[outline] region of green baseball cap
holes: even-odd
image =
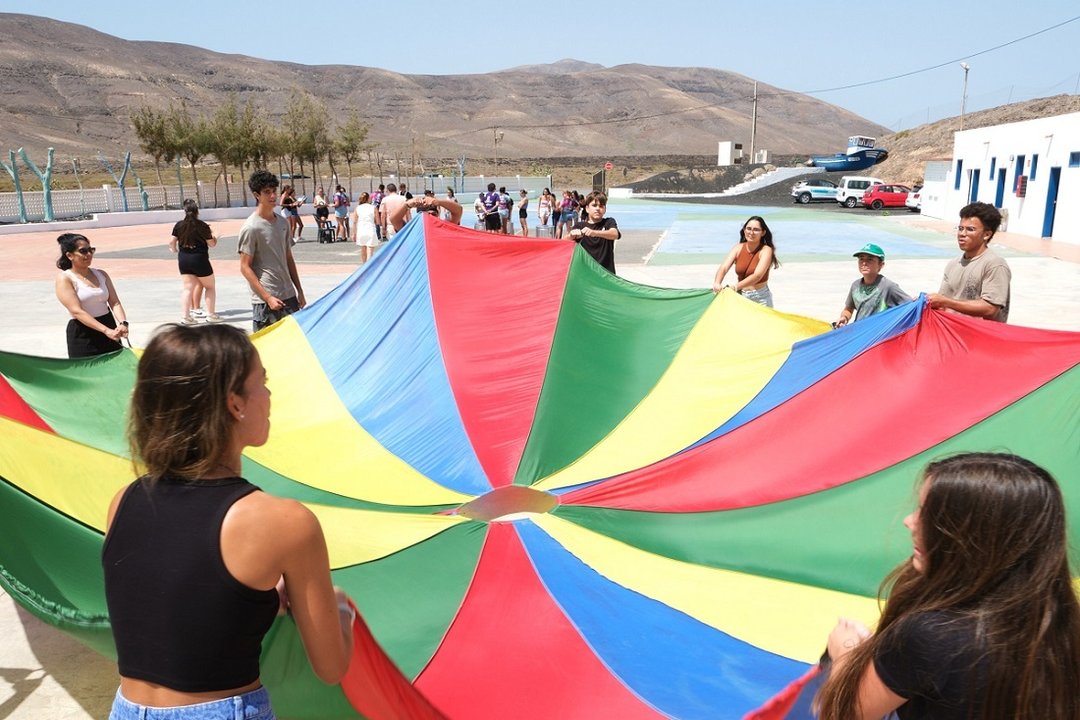
[[[854,258],[862,254],[871,255],[880,258],[883,262],[885,259],[885,255],[883,250],[877,244],[869,243],[853,254]]]

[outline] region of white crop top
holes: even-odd
[[[109,295],[107,283],[104,274],[95,268],[90,268],[98,283],[98,287],[93,287],[77,274],[70,270],[65,271],[74,281],[78,299],[83,309],[93,317],[97,318],[110,312],[108,301]]]

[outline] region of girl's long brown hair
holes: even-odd
[[[858,716],[858,690],[861,679],[881,647],[893,640],[897,623],[918,613],[944,611],[978,629],[978,637],[971,638],[988,672],[979,720],[1080,720],[1080,605],[1072,585],[1063,498],[1056,482],[1044,469],[1023,458],[1009,454],[969,453],[931,463],[925,470],[923,483],[929,483],[919,517],[925,571],[916,571],[910,559],[894,569],[882,584],[880,595],[890,595],[875,634],[854,649],[823,686],[818,698],[821,720],[849,720]]]
[[[255,363],[255,348],[242,330],[227,324],[195,326],[169,325],[155,335],[146,348],[140,360],[128,420],[128,432],[131,455],[138,474],[144,472],[153,482],[166,476],[185,479],[196,479],[212,471],[223,460],[233,436],[235,421],[228,408],[229,392],[244,395],[244,382]]]

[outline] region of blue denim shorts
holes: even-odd
[[[184,706],[170,707],[152,707],[135,704],[124,698],[118,689],[108,720],[275,720],[275,716],[271,707],[269,695],[264,687],[243,694],[215,701]]]
[[[772,308],[773,306],[773,297],[770,289],[767,286],[759,289],[749,289],[741,291],[741,295],[745,298],[759,304]]]

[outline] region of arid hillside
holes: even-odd
[[[128,118],[143,106],[159,109],[183,102],[196,113],[210,114],[231,94],[242,104],[251,99],[271,123],[279,122],[291,92],[307,92],[328,106],[332,128],[354,110],[370,125],[369,140],[388,156],[398,152],[433,157],[501,158],[666,155],[714,155],[718,140],[740,141],[749,148],[753,79],[721,70],[625,65],[608,68],[571,60],[477,75],[404,75],[380,69],[340,65],[309,66],[213,52],[188,45],[123,40],[82,26],[29,15],[0,15],[0,150],[23,147],[38,157],[51,145],[60,156],[118,156],[127,150],[140,152]],[[780,93],[778,88],[759,83],[757,146],[778,153],[834,152],[850,134],[880,135],[885,129],[846,110],[805,95]],[[503,133],[496,149],[494,128]]]

